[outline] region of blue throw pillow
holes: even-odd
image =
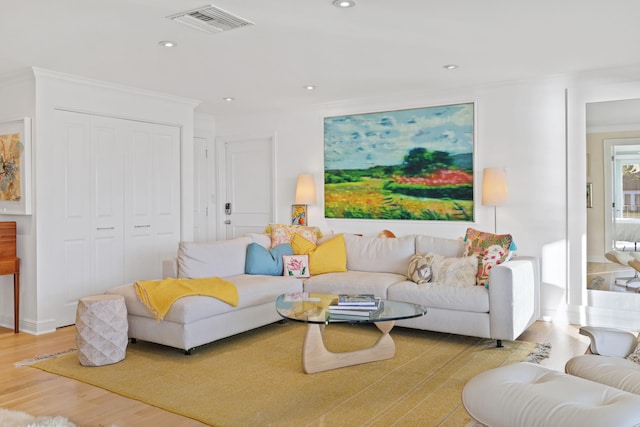
[[[293,249],[289,243],[281,244],[269,249],[267,249],[256,243],[250,243],[247,247],[245,266],[245,273],[255,275],[267,275],[278,276],[283,274],[283,255],[293,255]]]

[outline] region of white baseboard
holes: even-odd
[[[56,328],[55,320],[50,320],[38,322],[28,319],[21,319],[19,326],[20,333],[26,333],[34,335],[39,335],[47,333],[55,332]],[[0,318],[0,326],[8,328],[13,330],[14,327],[13,322],[13,316],[2,315]]]

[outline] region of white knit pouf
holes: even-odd
[[[76,344],[78,348],[78,356],[80,363],[84,366],[99,366],[111,364],[121,361],[125,358],[128,336],[127,311],[123,296],[117,295],[105,294],[81,298],[78,302],[76,317]]]

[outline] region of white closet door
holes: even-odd
[[[103,293],[106,289],[137,280],[161,278],[162,259],[175,257],[180,236],[180,128],[57,110],[55,116],[57,127],[54,154],[50,160],[55,167],[51,168],[52,179],[62,183],[50,197],[60,203],[53,203],[51,241],[45,237],[41,239],[51,249],[42,253],[43,263],[47,265],[47,282],[56,286],[48,289],[47,304],[51,305],[57,327],[75,323],[77,300],[82,297]]]
[[[180,133],[177,127],[134,122],[130,122],[125,151],[125,281],[161,279],[163,259],[175,256],[180,236]]]
[[[52,254],[60,268],[58,278],[62,291],[59,295],[61,305],[59,325],[74,324],[77,298],[100,293],[109,287],[122,283],[123,277],[123,212],[122,181],[123,161],[121,145],[121,134],[117,120],[57,110],[56,115],[60,138],[56,161],[62,165],[61,172],[63,185],[58,198],[63,201],[54,214],[60,227],[59,249]]]
[[[49,294],[55,307],[57,327],[75,323],[75,314],[77,301],[80,297],[93,294],[92,277],[92,221],[90,191],[91,161],[92,157],[90,116],[62,111],[55,111],[57,130],[56,150],[51,161],[60,166],[51,172],[57,174],[51,178],[60,181],[57,193],[51,196],[60,202],[53,204],[54,208],[52,225],[55,224],[55,247],[49,253],[51,258],[47,264],[55,278],[51,281],[60,287]]]
[[[93,166],[91,176],[92,190],[91,194],[93,223],[92,228],[92,241],[93,247],[92,258],[94,293],[102,293],[106,289],[123,283],[124,277],[124,214],[123,210],[124,202],[122,193],[124,184],[123,132],[121,124],[122,120],[102,117],[92,117]]]

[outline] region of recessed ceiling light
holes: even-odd
[[[170,48],[171,47],[176,47],[177,45],[177,43],[172,41],[160,41],[159,44],[164,47]]]
[[[443,68],[447,70],[453,70],[458,68],[459,66],[455,64],[448,64],[443,66]]]
[[[334,6],[341,8],[348,8],[353,7],[356,5],[355,1],[351,0],[334,0],[333,3]]]
[[[303,87],[307,90],[312,91],[310,90],[315,90],[316,88],[316,86],[314,85],[306,85]]]
[[[224,98],[223,99],[223,100],[229,102],[234,101],[234,98],[230,97],[226,97]]]

